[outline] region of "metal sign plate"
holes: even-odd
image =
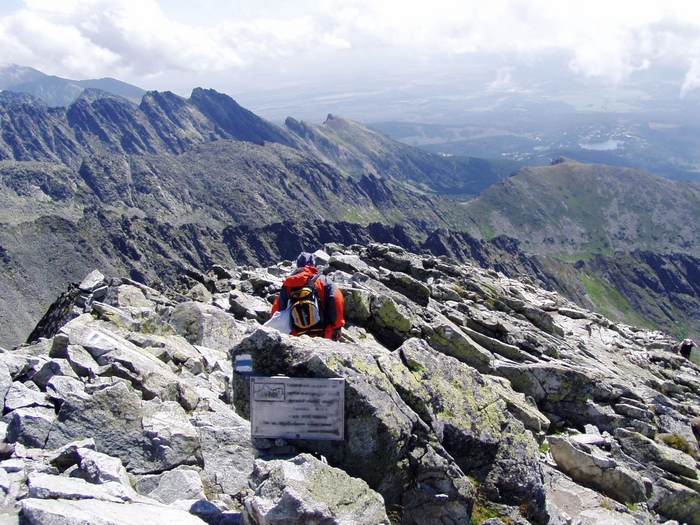
[[[250,412],[252,437],[261,438],[269,438],[331,440],[344,440],[344,400],[345,380],[341,378],[292,378],[279,376],[277,377],[251,377],[250,382]]]

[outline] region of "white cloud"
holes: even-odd
[[[681,95],[682,97],[686,96],[689,92],[694,90],[700,88],[700,59],[695,59],[692,63],[686,74],[681,87]]]
[[[542,52],[567,52],[571,57],[570,67],[577,74],[623,83],[635,71],[660,65],[683,66],[689,73],[683,86],[684,92],[698,87],[700,51],[700,11],[688,0],[668,0],[661,2],[631,0],[568,2],[557,0],[421,0],[237,0],[24,0],[22,9],[7,12],[0,8],[0,44],[4,61],[33,66],[45,72],[73,78],[112,76],[143,85],[162,77],[202,78],[206,75],[251,70],[311,67],[318,60],[354,58],[353,67],[377,57],[397,57],[416,62],[484,54],[507,54],[527,58]]]

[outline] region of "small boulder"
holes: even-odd
[[[309,454],[302,454],[290,460],[256,461],[254,470],[250,477],[250,486],[254,493],[244,499],[244,520],[253,525],[281,525],[327,523],[363,523],[379,525],[389,525],[382,497],[370,489],[364,481],[351,477],[341,470],[329,466]]]

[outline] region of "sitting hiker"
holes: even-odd
[[[312,337],[320,336],[338,341],[342,336],[342,328],[345,324],[344,317],[344,299],[342,293],[331,279],[323,275],[318,274],[313,253],[302,252],[297,259],[297,269],[285,279],[279,294],[272,305],[271,316],[279,310],[287,307],[291,307],[292,330],[291,335],[308,335]]]
[[[687,359],[689,359],[693,348],[696,344],[692,339],[684,339],[679,348],[680,354]]]

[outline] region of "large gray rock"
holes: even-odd
[[[103,369],[99,373],[104,376],[109,375],[123,378],[129,381],[133,387],[141,391],[146,399],[157,397],[162,400],[178,400],[180,396],[179,380],[167,365],[148,352],[130,342],[120,335],[119,331],[103,322],[93,320],[88,316],[82,316],[73,320],[63,327],[62,332],[68,336],[71,344],[79,345],[86,349]]]
[[[8,420],[6,441],[9,443],[20,443],[25,446],[43,448],[46,444],[51,429],[56,419],[56,415],[53,408],[39,407],[30,407],[26,408],[19,408],[11,412],[2,419]]]
[[[94,438],[97,450],[120,458],[128,470],[137,473],[146,473],[171,468],[184,464],[193,464],[199,461],[199,442],[197,432],[188,420],[184,410],[176,402],[143,401],[138,393],[129,388],[122,380],[96,391],[88,399],[72,396],[62,404],[57,420],[50,433],[47,442],[48,447],[55,448],[88,435]]]
[[[559,436],[548,436],[551,453],[559,468],[574,480],[586,486],[594,488],[624,503],[637,503],[646,501],[648,497],[643,479],[640,475],[617,462],[595,446],[588,446]]]
[[[119,482],[109,482],[97,485],[78,478],[64,476],[60,476],[37,472],[29,473],[27,482],[28,488],[28,494],[29,498],[74,500],[81,499],[96,499],[120,503],[131,499],[130,495]]]
[[[350,477],[342,470],[328,466],[309,454],[302,454],[290,460],[256,461],[254,470],[250,477],[250,484],[253,494],[245,497],[244,504],[243,523],[249,525],[308,525],[322,523],[359,523],[377,525],[390,525],[381,496],[370,489],[364,481]]]
[[[156,478],[140,485],[147,485],[152,486],[152,490],[148,490],[140,491],[140,493],[167,505],[180,500],[197,500],[206,499],[204,488],[201,477],[195,469],[178,467],[174,469],[152,477]]]
[[[389,357],[380,357],[377,362],[404,400],[434,431],[438,440],[463,471],[483,480],[481,488],[492,501],[515,505],[527,498],[531,505],[529,512],[532,520],[538,523],[547,523],[544,486],[539,465],[538,444],[530,432],[525,431],[523,424],[512,416],[507,407],[507,403],[495,396],[491,382],[484,379],[479,372],[450,357],[435,351],[422,340],[413,339],[408,341]]]
[[[643,465],[654,465],[670,473],[693,479],[699,478],[695,460],[689,455],[683,452],[658,443],[638,433],[623,429],[618,429],[615,434],[620,443],[623,451]]]
[[[193,302],[186,302],[178,305],[172,312],[170,322],[177,332],[192,344],[205,346],[226,351],[234,346],[247,331],[244,325],[237,323],[233,315],[227,313],[219,308],[201,303]]]
[[[507,378],[516,390],[523,393],[535,401],[542,412],[557,414],[559,418],[563,418],[580,427],[586,424],[592,424],[603,430],[611,432],[618,428],[627,424],[629,419],[617,413],[611,405],[629,390],[619,384],[612,383],[601,374],[597,374],[588,369],[573,367],[567,365],[547,362],[534,364],[516,365],[510,363],[498,365],[498,374]]]
[[[117,482],[129,488],[131,484],[128,474],[120,459],[94,450],[91,448],[78,448],[76,452],[79,459],[79,465],[82,476],[91,483],[101,484],[111,482]]]
[[[5,395],[5,410],[15,410],[20,408],[39,407],[47,407],[52,408],[53,404],[49,401],[44,393],[38,390],[36,386],[31,383],[28,384],[32,386],[31,388],[20,382],[14,381]]]
[[[221,492],[230,495],[235,495],[246,486],[248,476],[252,470],[255,456],[255,451],[251,439],[250,423],[238,415],[231,409],[196,413],[194,420],[194,425],[199,434],[203,468]]]
[[[7,365],[4,360],[0,359],[0,400],[4,405],[5,401],[5,397],[10,388],[12,384],[12,380],[9,369]]]
[[[674,519],[681,523],[686,523],[690,525],[695,525],[700,524],[700,495],[697,490],[694,490],[682,484],[669,480],[660,478],[655,485],[654,491],[648,503],[650,508],[661,515]]]

